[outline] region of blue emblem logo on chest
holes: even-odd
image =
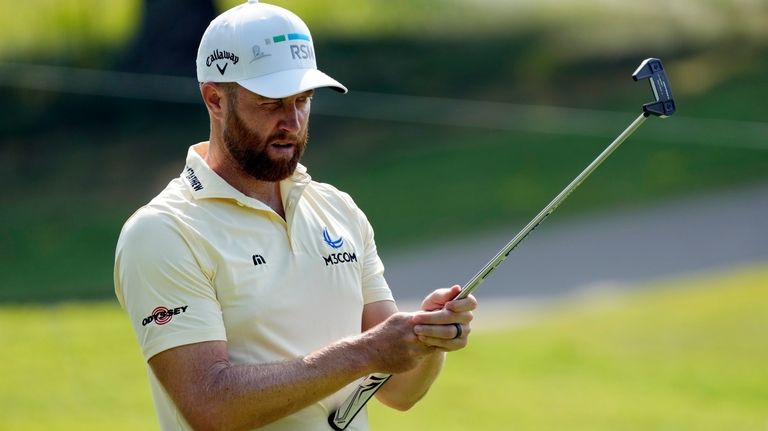
[[[329,232],[327,227],[326,226],[323,230],[323,238],[325,243],[334,249],[338,249],[343,246],[344,242],[342,236],[337,239],[332,239]]]

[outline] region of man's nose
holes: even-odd
[[[281,119],[280,128],[285,131],[292,133],[298,133],[301,129],[307,114],[304,110],[292,103],[286,103],[283,109],[283,114]]]

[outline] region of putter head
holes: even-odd
[[[677,110],[673,98],[670,85],[662,64],[661,60],[656,58],[648,58],[641,63],[635,71],[632,76],[635,81],[646,78],[650,78],[651,87],[655,96],[655,102],[647,103],[643,105],[643,111],[646,116],[655,115],[664,118],[670,116]]]

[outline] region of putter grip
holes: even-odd
[[[358,386],[353,393],[348,396],[342,404],[338,407],[336,411],[331,413],[328,418],[329,425],[335,430],[340,431],[345,429],[363,408],[369,400],[389,379],[392,375],[383,373],[375,373],[366,377]]]

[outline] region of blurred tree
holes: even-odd
[[[213,0],[144,0],[140,25],[138,31],[118,61],[118,68],[125,71],[188,76],[195,74],[195,60],[200,38],[210,22],[216,15],[216,9]]]

